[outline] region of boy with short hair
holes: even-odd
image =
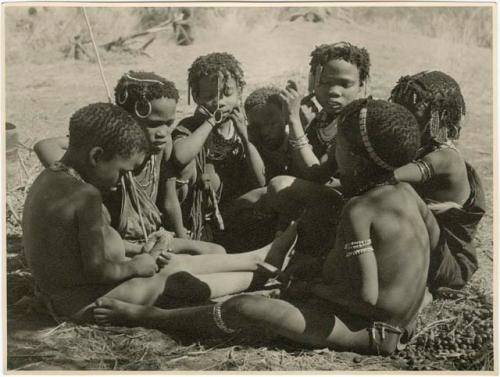
[[[477,172],[463,157],[452,141],[459,139],[466,108],[459,84],[450,76],[440,71],[425,71],[415,75],[401,77],[391,93],[391,100],[408,108],[416,117],[420,125],[422,146],[419,151],[418,160],[395,170],[393,180],[408,182],[414,185],[421,196],[427,201],[434,212],[441,229],[440,245],[431,254],[431,261],[429,275],[429,286],[432,292],[441,287],[462,288],[470,279],[478,267],[478,262],[474,242],[477,227],[485,212],[485,202],[483,188]]]

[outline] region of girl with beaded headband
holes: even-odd
[[[181,120],[173,134],[174,141],[173,158],[180,173],[180,180],[183,184],[178,187],[180,197],[183,202],[183,217],[191,230],[195,239],[213,240],[217,235],[227,233],[227,226],[232,226],[234,221],[225,218],[224,207],[219,208],[220,204],[227,205],[246,192],[263,184],[259,179],[263,164],[262,160],[254,145],[248,139],[246,120],[242,105],[242,91],[245,84],[243,72],[239,62],[229,53],[212,53],[197,58],[189,68],[188,81],[189,92],[197,106],[193,116]]]
[[[434,212],[441,229],[441,240],[438,248],[432,254],[429,278],[429,285],[433,291],[440,287],[462,288],[478,268],[478,261],[475,249],[474,240],[478,225],[485,212],[484,193],[480,179],[476,171],[463,157],[452,141],[459,138],[466,107],[459,85],[451,76],[439,71],[424,71],[412,76],[403,76],[392,90],[390,100],[406,107],[415,115],[420,126],[422,146],[417,160],[395,170],[392,179],[412,183],[421,196],[427,201]]]
[[[334,249],[328,256],[319,283],[313,286],[311,294],[296,303],[254,295],[238,295],[218,304],[188,308],[180,312],[131,305],[108,299],[98,301],[94,314],[99,321],[130,321],[131,325],[148,325],[160,328],[194,332],[198,337],[243,331],[259,336],[258,328],[276,333],[300,344],[372,354],[389,354],[395,351],[399,342],[409,339],[420,306],[424,298],[430,245],[436,244],[434,219],[423,202],[409,185],[401,183],[395,186],[389,185],[375,188],[348,202],[341,216],[340,229]],[[410,113],[400,106],[382,102],[356,103],[344,125],[339,124],[339,137],[337,151],[342,178],[354,174],[355,168],[374,169],[382,175],[384,170],[371,160],[361,138],[359,114],[362,107],[367,108],[366,129],[374,153],[387,163],[396,167],[409,161],[417,152],[419,135],[416,122]],[[387,145],[400,147],[387,151]],[[388,119],[382,115],[390,114]]]

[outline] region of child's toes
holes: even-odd
[[[107,316],[112,312],[108,309],[106,308],[96,308],[93,310],[94,316],[99,315],[103,315]]]

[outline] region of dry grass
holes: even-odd
[[[23,202],[31,181],[42,168],[29,148],[37,139],[66,134],[68,117],[78,108],[90,102],[104,101],[106,97],[96,66],[84,61],[63,60],[60,50],[66,42],[61,37],[83,30],[82,18],[70,21],[75,9],[38,9],[36,22],[28,16],[26,7],[6,12],[7,45],[6,98],[7,120],[17,125],[20,139],[27,146],[19,151],[25,170],[15,159],[9,162],[9,204],[17,216],[7,213],[8,295],[9,306],[8,319],[8,369],[200,370],[396,370],[410,367],[404,358],[360,357],[356,354],[304,349],[268,334],[227,339],[210,339],[199,343],[173,337],[156,330],[117,328],[104,329],[93,326],[77,326],[66,323],[58,326],[41,314],[30,299],[31,283],[22,258],[22,232],[16,218],[21,218]],[[492,50],[471,45],[489,19],[481,11],[465,20],[439,12],[396,18],[397,14],[383,23],[380,18],[344,9],[329,10],[333,14],[322,24],[284,21],[287,15],[300,10],[268,10],[264,13],[257,10],[207,10],[196,15],[207,26],[195,29],[197,39],[193,46],[181,47],[172,44],[167,32],[148,49],[153,59],[113,54],[103,54],[106,75],[111,86],[129,68],[155,71],[175,81],[181,94],[177,117],[181,118],[194,110],[186,104],[187,68],[198,55],[214,51],[230,51],[242,62],[248,84],[245,94],[259,86],[271,83],[282,87],[288,78],[294,78],[302,88],[306,88],[308,55],[316,44],[344,40],[364,46],[371,52],[372,62],[371,94],[385,99],[399,76],[430,68],[439,68],[457,78],[463,90],[468,107],[468,120],[460,145],[464,155],[477,169],[484,183],[488,208],[492,208]],[[488,212],[480,225],[477,239],[480,268],[460,298],[438,298],[424,311],[419,319],[418,332],[440,319],[453,318],[448,324],[458,329],[468,326],[463,316],[475,308],[478,296],[492,297],[492,212]],[[98,41],[105,42],[138,27],[149,20],[163,16],[150,11],[108,10],[102,13],[92,9],[89,14],[94,24]],[[439,361],[429,361],[426,365],[435,370],[478,369],[493,370],[492,344],[488,344],[475,362],[465,367],[451,353]],[[424,38],[424,23],[409,20],[419,15],[430,22],[437,31],[464,25],[462,33],[450,38],[438,33],[442,38]],[[442,333],[446,324],[436,323],[421,334]],[[121,12],[115,29],[108,29],[107,17],[116,15]],[[33,29],[24,31],[26,20],[31,21]],[[425,348],[415,345],[416,354]],[[59,26],[69,31],[60,34]]]

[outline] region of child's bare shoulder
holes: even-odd
[[[445,175],[446,174],[450,174],[450,175],[465,169],[464,160],[462,156],[456,148],[448,147],[442,147],[444,148],[439,148],[429,153],[422,157],[422,159],[430,163],[433,167],[437,174]]]
[[[364,194],[364,195],[352,198],[344,207],[343,214],[355,221],[365,219],[370,219],[376,216],[380,215],[381,211],[391,211],[396,210],[406,205],[408,200],[413,199],[418,196],[414,190],[409,184],[403,182],[396,185],[387,185],[373,189]]]
[[[42,188],[43,191],[48,191],[50,190],[57,194],[53,195],[55,200],[60,200],[69,203],[74,209],[84,209],[85,207],[95,203],[102,204],[102,197],[98,189],[94,186],[88,183],[76,179],[67,174],[48,171],[45,181]]]

